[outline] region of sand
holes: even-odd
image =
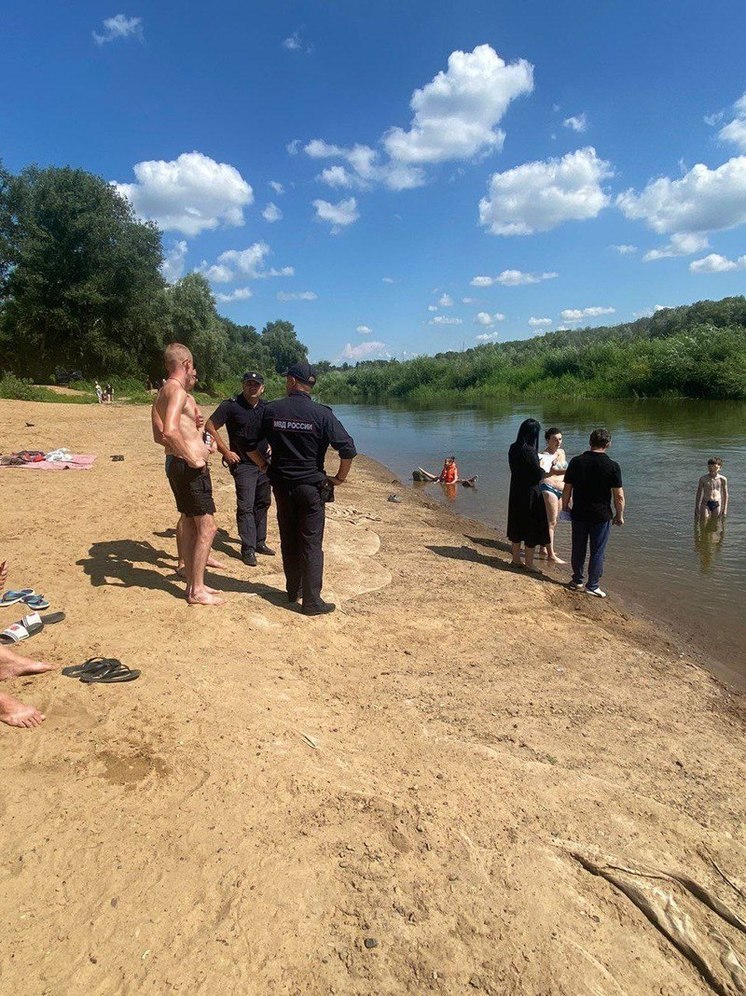
[[[0,989],[13,994],[456,994],[689,994],[746,992],[746,874],[743,701],[681,654],[672,638],[627,615],[611,597],[603,603],[512,571],[501,535],[428,504],[363,457],[328,513],[326,596],[341,606],[333,616],[307,619],[283,603],[280,557],[246,569],[237,555],[232,482],[225,469],[214,468],[220,555],[228,565],[209,579],[228,594],[224,608],[188,608],[174,577],[176,516],[145,408],[1,402],[0,450],[64,446],[99,455],[93,471],[48,473],[1,469],[0,556],[11,561],[10,586],[32,585],[68,617],[24,645],[25,651],[65,666],[102,653],[143,671],[134,684],[90,687],[56,673],[4,683],[2,689],[44,710],[48,720],[34,732],[1,726]],[[268,541],[278,546],[273,511]]]

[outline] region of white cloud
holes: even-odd
[[[491,315],[487,312],[482,311],[477,314],[474,319],[474,323],[486,327],[490,327],[496,322],[502,321],[506,318],[504,314],[497,312]]]
[[[277,300],[285,302],[292,301],[312,301],[317,300],[318,296],[314,291],[305,291],[303,292],[278,292],[276,296]]]
[[[357,333],[363,335],[367,335],[372,334],[373,330],[369,326],[365,325],[360,325],[356,327]]]
[[[360,189],[367,189],[377,183],[381,183],[393,190],[398,191],[421,186],[425,180],[424,172],[418,168],[390,162],[381,162],[377,151],[366,145],[357,144],[350,149],[330,144],[320,139],[312,139],[303,150],[313,159],[328,158],[343,158],[352,167],[353,173],[341,166],[334,166],[324,169],[317,179],[333,187],[356,187]]]
[[[463,297],[461,300],[462,303],[468,305],[476,302],[477,299],[472,297]]]
[[[314,200],[313,205],[316,210],[316,220],[328,222],[332,225],[332,232],[336,232],[342,227],[352,224],[359,218],[356,199],[353,197],[334,204],[321,199]]]
[[[294,156],[298,154],[300,150],[302,143],[300,139],[294,139],[286,145],[286,150],[290,156]]]
[[[463,319],[457,318],[437,315],[427,324],[434,325],[459,325],[463,324]]]
[[[270,223],[277,222],[283,218],[283,213],[273,202],[269,202],[262,213],[263,218]]]
[[[437,306],[438,305],[435,305],[431,304],[427,306],[427,310],[430,312],[436,312],[439,310]]]
[[[594,306],[581,309],[566,309],[561,312],[561,318],[566,322],[573,322],[578,321],[585,317],[598,317],[602,315],[614,314],[616,310],[612,307],[604,307]]]
[[[393,284],[395,282],[394,278],[386,276],[382,278],[382,282],[389,284]]]
[[[632,245],[628,244],[613,244],[609,247],[614,250],[621,255],[631,255],[637,252],[637,246]]]
[[[311,158],[319,158],[340,157],[345,155],[349,151],[342,147],[330,144],[320,139],[313,139],[306,144],[303,151]]]
[[[216,294],[217,301],[224,303],[248,299],[252,297],[253,293],[249,287],[236,288],[236,289],[229,293],[220,293]]]
[[[313,46],[309,43],[304,42],[301,37],[300,33],[297,31],[282,40],[282,45],[286,50],[296,52],[296,51],[309,53],[313,50]]]
[[[533,316],[529,318],[528,323],[530,326],[535,327],[548,326],[552,324],[552,319],[545,317],[533,317]]]
[[[489,195],[479,201],[479,222],[495,235],[527,235],[540,231],[548,231],[567,221],[594,219],[610,201],[601,186],[602,181],[613,175],[610,164],[598,158],[594,148],[586,147],[556,159],[526,163],[505,172],[493,174],[490,180]]]
[[[227,250],[219,255],[216,263],[209,267],[205,260],[199,269],[213,282],[228,282],[233,279],[235,274],[240,274],[251,279],[263,279],[273,277],[294,276],[294,268],[290,266],[266,269],[266,261],[271,252],[270,246],[264,242],[257,242],[243,250]]]
[[[709,115],[705,115],[703,119],[705,124],[709,126],[709,127],[713,127],[721,121],[724,116],[724,112],[720,111]]]
[[[746,153],[746,92],[734,105],[734,118],[719,131],[718,136],[720,140],[735,144],[741,151]]]
[[[161,267],[161,272],[165,280],[169,283],[173,283],[180,279],[184,272],[186,256],[188,247],[186,241],[179,241],[172,243],[171,247],[165,254],[163,263]]]
[[[282,183],[273,180],[268,182],[270,186],[275,192],[279,196],[284,195],[285,189]]]
[[[496,128],[512,100],[533,90],[533,67],[523,59],[508,66],[489,45],[479,45],[470,53],[455,50],[449,57],[447,70],[439,72],[430,83],[415,91],[409,104],[414,114],[408,132],[398,127],[391,128],[384,137],[383,144],[392,160],[408,164],[433,163],[456,159],[467,159],[483,151],[500,150],[504,141],[504,132]]]
[[[487,276],[475,276],[470,282],[472,286],[483,288],[499,284],[503,286],[517,286],[535,284],[545,280],[554,279],[559,275],[555,272],[529,273],[513,269],[503,271],[495,277]]]
[[[698,164],[677,181],[664,177],[649,182],[640,194],[630,189],[617,197],[617,204],[626,217],[635,220],[644,220],[650,228],[659,234],[705,232],[732,228],[746,222],[746,155],[730,159],[713,171],[703,164]]]
[[[324,169],[317,179],[335,188],[347,188],[360,184],[343,166],[335,165]]]
[[[438,306],[443,307],[452,307],[454,303],[453,299],[446,293],[443,293],[438,302]]]
[[[746,269],[746,255],[740,257],[736,260],[731,260],[719,254],[712,253],[701,259],[691,262],[688,269],[693,273],[703,273],[708,274],[728,272],[738,269]]]
[[[564,119],[563,124],[564,127],[571,129],[577,133],[583,133],[587,130],[588,124],[586,113],[584,112],[581,114]]]
[[[693,254],[709,247],[708,237],[697,234],[683,232],[685,233],[674,233],[671,237],[668,244],[660,248],[648,251],[642,258],[644,262],[654,261],[659,259]]]
[[[212,283],[228,283],[234,279],[234,274],[230,267],[220,264],[208,265],[204,259],[199,269]]]
[[[133,166],[137,183],[114,184],[117,191],[128,199],[138,215],[155,221],[161,229],[179,231],[188,236],[195,236],[203,231],[217,228],[221,224],[239,226],[244,225],[243,208],[253,202],[253,190],[234,166],[220,163],[198,152],[182,154],[174,161],[144,161]]]
[[[390,356],[385,343],[371,340],[353,346],[351,343],[347,343],[339,357],[339,361],[350,361],[357,362],[368,359],[388,359]]]
[[[118,14],[103,21],[104,33],[93,31],[92,36],[97,45],[102,45],[115,40],[135,37],[142,40],[143,36],[142,25],[142,17],[133,17],[129,18],[122,14]]]
[[[499,332],[494,332],[490,333],[483,333],[476,336],[475,339],[478,342],[482,343],[491,342],[497,340],[499,336]]]

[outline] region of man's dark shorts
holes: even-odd
[[[176,501],[177,511],[189,517],[215,513],[215,505],[213,499],[210,473],[207,467],[200,469],[190,467],[182,458],[174,457],[167,463],[167,476]]]

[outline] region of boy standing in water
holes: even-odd
[[[699,479],[695,503],[695,516],[706,520],[712,517],[726,516],[728,504],[728,493],[727,478],[720,473],[723,463],[721,457],[713,457],[708,460],[708,473]]]

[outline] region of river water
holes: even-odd
[[[604,425],[613,433],[610,456],[621,464],[627,505],[624,528],[613,530],[608,548],[603,585],[612,598],[616,593],[629,605],[666,622],[705,653],[704,662],[729,683],[746,690],[746,405],[740,403],[677,401],[570,401],[529,404],[493,404],[477,407],[410,408],[393,405],[334,405],[334,410],[354,437],[358,450],[389,466],[406,486],[413,487],[411,473],[418,465],[438,474],[445,454],[455,453],[461,476],[480,475],[476,490],[458,487],[450,497],[441,485],[424,485],[426,496],[445,502],[452,501],[455,511],[505,532],[509,481],[507,451],[523,418],[536,417],[545,428],[551,425],[561,428],[568,458],[587,449],[589,430]],[[696,527],[693,512],[698,478],[707,472],[707,459],[714,454],[723,458],[731,499],[726,523],[702,530]],[[555,541],[559,555],[570,562],[570,524],[560,523]],[[569,577],[569,568],[552,567],[552,574]]]

